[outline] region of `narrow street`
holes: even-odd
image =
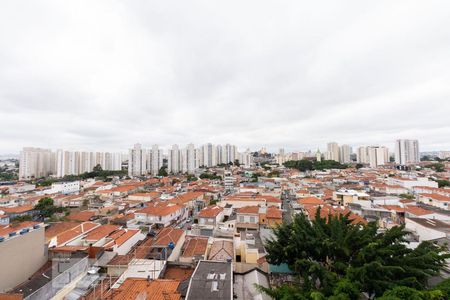
[[[295,201],[295,196],[292,196],[289,192],[289,190],[286,190],[286,191],[282,193],[281,199],[282,201],[283,217],[283,221],[290,223],[292,222],[292,218],[293,214],[292,207],[290,203],[290,201]]]

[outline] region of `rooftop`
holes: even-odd
[[[230,262],[204,261],[200,261],[197,266],[192,277],[191,278],[187,294],[186,300],[208,300],[212,299],[223,300],[229,300],[233,299],[232,272],[232,266]]]

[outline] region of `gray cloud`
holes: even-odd
[[[169,145],[175,143],[235,143],[241,147],[304,150],[322,148],[329,140],[353,145],[384,144],[391,147],[395,138],[419,138],[423,150],[450,150],[448,114],[450,110],[450,3],[444,1],[378,1],[370,4],[359,1],[288,2],[270,1],[106,1],[29,1],[25,5],[10,1],[0,2],[0,153],[18,152],[22,146],[61,147],[76,149],[124,151],[134,143]]]

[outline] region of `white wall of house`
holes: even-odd
[[[250,214],[241,214],[239,213],[235,216],[237,216],[237,222],[240,223],[248,223],[257,224],[259,223],[259,219],[258,215]]]
[[[57,182],[53,183],[51,188],[48,193],[50,194],[55,193],[70,194],[74,193],[78,193],[80,190],[80,181],[75,181],[71,182]]]
[[[419,242],[424,241],[431,240],[439,238],[442,238],[446,236],[446,233],[438,230],[423,226],[415,222],[408,218],[405,218],[405,228],[411,231],[416,233],[419,237]]]
[[[184,214],[185,210],[181,208],[175,212],[165,216],[150,215],[145,213],[135,213],[135,219],[138,221],[145,223],[157,224],[165,226],[165,227],[170,225],[172,221],[176,220],[176,219]]]
[[[429,197],[426,197],[420,196],[419,201],[425,204],[431,205],[435,207],[437,207],[444,210],[449,210],[449,202],[443,201],[439,201]]]
[[[172,251],[171,254],[168,258],[167,260],[170,261],[176,261],[179,259],[181,252],[182,247],[185,241],[185,237],[186,233],[184,232],[181,236],[177,243],[176,242],[175,247]]]
[[[444,221],[450,221],[450,216],[437,213],[432,213],[425,215],[418,216],[412,215],[408,213],[406,213],[406,217],[410,216],[412,217],[419,218],[430,219],[434,219]]]

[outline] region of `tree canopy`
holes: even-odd
[[[216,174],[218,173],[214,173],[204,172],[206,173],[202,173],[199,177],[202,179],[218,180],[222,180],[222,177],[218,175]]]
[[[438,187],[441,188],[448,186],[450,186],[450,181],[443,179],[436,179],[438,180],[434,180],[438,183]]]
[[[436,245],[430,242],[422,242],[416,249],[411,249],[406,246],[406,238],[407,232],[400,226],[392,228],[380,233],[375,222],[367,224],[353,224],[348,215],[330,215],[326,218],[321,218],[319,208],[315,217],[311,222],[304,214],[297,214],[291,224],[284,223],[273,230],[276,238],[269,240],[266,244],[268,262],[276,265],[287,263],[297,276],[297,281],[295,285],[285,285],[272,289],[262,289],[276,299],[359,299],[363,291],[371,296],[381,296],[387,291],[400,286],[407,287],[421,291],[426,288],[428,278],[439,273],[445,264],[445,259],[449,257],[445,247]]]
[[[162,166],[158,171],[158,176],[164,176],[162,177],[168,176],[167,168],[166,166]]]
[[[425,168],[429,168],[435,170],[437,172],[444,172],[445,170],[445,165],[441,163],[434,163],[426,165],[425,164]]]
[[[292,160],[288,161],[283,164],[285,167],[297,169],[302,172],[314,170],[337,169],[343,169],[347,168],[347,166],[336,161],[332,160],[314,161],[304,159],[302,160]]]
[[[55,213],[59,213],[64,212],[64,208],[60,207],[56,207],[52,198],[48,197],[47,197],[40,199],[38,203],[35,207],[35,209],[39,211],[41,216],[44,218],[48,218],[52,217]]]

